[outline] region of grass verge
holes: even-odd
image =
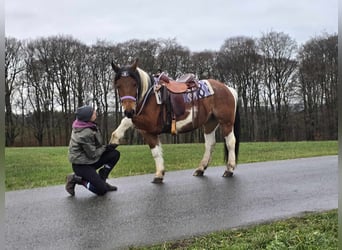
[[[229,230],[212,233],[206,236],[202,236],[171,242],[167,242],[153,246],[143,247],[131,247],[130,250],[142,250],[147,249],[152,250],[163,249],[168,250],[175,249],[179,250],[192,249],[212,249],[247,250],[251,249],[258,250],[285,250],[290,249],[307,250],[317,250],[321,249],[330,250],[337,250],[338,240],[337,210],[332,210],[321,213],[313,213],[307,214],[302,217],[297,217],[259,225],[252,226],[247,228]]]
[[[5,148],[5,171],[6,177],[5,182],[7,191],[62,184],[65,182],[65,175],[73,171],[72,170],[67,157],[68,151],[67,147],[27,147],[23,148]],[[308,142],[305,141],[301,142],[267,142],[241,143],[240,148],[239,163],[245,163],[299,158],[328,155],[336,155],[338,152],[338,145],[337,141],[326,141]],[[121,153],[121,158],[117,165],[111,174],[111,178],[133,175],[147,174],[155,172],[155,165],[148,146],[144,145],[122,145],[117,148]],[[200,161],[204,150],[204,144],[163,144],[165,165],[166,171],[170,171],[188,169],[195,169]],[[218,166],[223,165],[223,143],[217,143],[212,159],[211,166]]]

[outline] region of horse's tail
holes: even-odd
[[[240,119],[239,108],[237,105],[235,116],[234,128],[233,129],[236,141],[235,146],[235,151],[236,163],[238,160],[239,149],[240,137]],[[227,163],[228,161],[228,149],[226,143],[224,143],[224,162]]]
[[[235,147],[235,151],[236,163],[238,160],[239,149],[240,139],[240,121],[239,106],[237,105],[236,113],[235,116],[234,129],[234,133],[236,140]]]

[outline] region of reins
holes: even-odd
[[[140,115],[144,107],[149,96],[151,91],[153,90],[153,86],[149,88],[149,89],[144,96],[142,103],[139,110],[136,115],[138,115],[136,116]]]

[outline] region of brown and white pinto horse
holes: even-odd
[[[115,72],[114,86],[118,92],[125,115],[117,129],[112,134],[110,143],[119,144],[126,130],[131,127],[135,127],[139,131],[150,148],[153,157],[155,161],[156,169],[155,177],[152,183],[162,183],[165,171],[161,143],[159,139],[159,134],[171,131],[165,131],[165,125],[162,116],[165,115],[165,104],[159,104],[156,95],[156,84],[153,77],[149,76],[146,72],[139,68],[136,61],[131,65],[120,67],[112,63],[112,67]],[[204,172],[209,164],[216,141],[215,138],[215,131],[220,125],[225,141],[225,153],[226,169],[223,175],[225,177],[232,176],[235,169],[239,146],[239,114],[237,108],[237,92],[233,89],[218,81],[213,79],[208,79],[207,82],[212,86],[213,94],[207,97],[196,100],[196,105],[194,102],[186,103],[184,113],[175,117],[176,133],[182,133],[191,131],[202,126],[204,127],[205,151],[203,157],[193,175],[196,176],[203,176]]]

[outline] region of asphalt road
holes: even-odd
[[[6,218],[5,231],[6,249],[32,249],[36,250],[61,249],[126,249],[130,246],[146,245],[204,234],[214,231],[244,226],[282,218],[296,216],[309,211],[320,211],[338,208],[338,156],[330,156],[302,159],[246,164],[239,165],[233,178],[222,178],[224,167],[208,167],[204,177],[192,177],[193,170],[189,170],[166,173],[164,185],[152,184],[153,175],[147,175],[110,179],[109,182],[118,186],[119,191],[109,193],[102,197],[97,197],[80,186],[76,186],[76,197],[70,197],[65,191],[63,185],[36,189],[6,192],[5,196]]]

